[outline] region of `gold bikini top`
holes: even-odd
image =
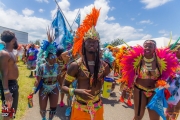
[[[139,66],[138,74],[138,78],[143,79],[149,79],[156,80],[160,77],[160,73],[157,67],[156,69],[152,71],[148,71],[145,65],[140,68]]]

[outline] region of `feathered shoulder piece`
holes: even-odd
[[[76,34],[74,38],[73,53],[74,57],[77,53],[80,53],[81,52],[83,40],[88,38],[92,38],[96,40],[97,40],[101,39],[99,37],[99,32],[98,34],[95,28],[97,21],[99,16],[100,10],[99,10],[94,7],[91,12],[91,13],[86,16],[82,24],[83,25],[79,25],[81,26],[77,29]]]
[[[111,65],[112,65],[112,64],[115,59],[112,54],[113,53],[108,50],[106,50],[103,54],[102,59],[103,57],[103,60],[107,62]]]
[[[144,50],[143,47],[139,46],[135,46],[137,47],[134,47],[127,52],[128,53],[124,55],[120,63],[120,66],[122,66],[122,79],[127,81],[129,87],[131,87],[135,79],[136,73],[141,60],[143,55]]]
[[[157,58],[161,74],[161,79],[162,79],[166,80],[169,76],[175,74],[175,71],[178,65],[178,61],[175,54],[172,52],[167,48],[163,49],[157,49],[156,54],[157,54]]]
[[[123,46],[119,49],[119,50],[117,54],[116,55],[116,60],[115,61],[117,65],[118,65],[121,70],[122,67],[120,65],[121,61],[123,57],[127,52],[127,47]]]

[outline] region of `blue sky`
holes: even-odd
[[[91,8],[94,6],[101,9],[101,14],[99,18],[98,24],[95,28],[99,31],[102,42],[109,41],[117,38],[121,38],[127,41],[136,40],[151,39],[160,37],[164,37],[169,38],[171,30],[175,41],[180,35],[180,28],[179,30],[180,23],[180,14],[179,10],[180,0],[57,0],[64,13],[68,20],[71,25],[79,8],[82,14],[82,19],[89,13]],[[25,31],[29,33],[29,40],[46,39],[46,28],[51,22],[57,8],[54,0],[0,0],[0,26],[8,27],[19,30]],[[77,25],[74,25],[73,29],[77,29]]]

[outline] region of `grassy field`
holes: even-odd
[[[29,78],[28,76],[30,75],[30,71],[26,68],[26,65],[25,65],[21,62],[18,63],[19,73],[18,83],[19,85],[19,99],[18,108],[15,120],[20,120],[20,119],[25,113],[28,108],[28,104],[27,97],[32,91],[33,83],[34,85],[35,78]],[[1,117],[0,120],[2,119]]]

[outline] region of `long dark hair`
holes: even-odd
[[[98,45],[97,52],[95,54],[95,60],[94,73],[93,82],[93,86],[96,86],[98,81],[98,76],[100,65],[100,59],[99,55],[100,51],[99,42]],[[86,52],[85,46],[85,42],[83,42],[82,51],[82,53],[84,56],[85,63],[90,74],[90,69],[88,63]],[[89,77],[90,79],[90,76]]]

